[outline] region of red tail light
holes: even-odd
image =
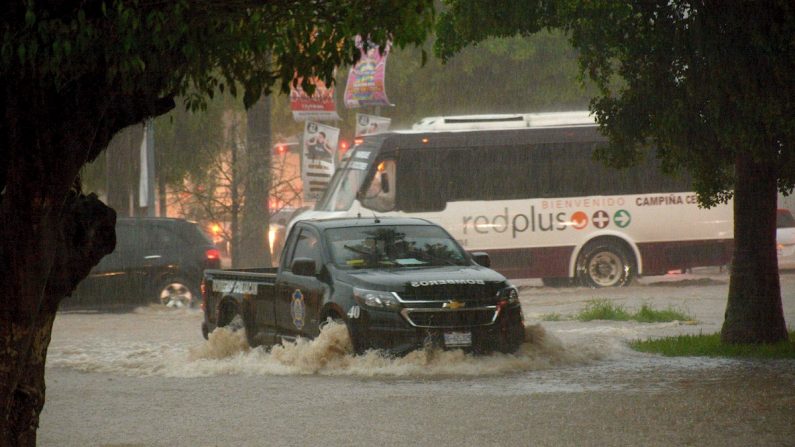
[[[219,250],[214,248],[205,250],[205,268],[213,269],[217,269],[221,267],[221,255]]]
[[[220,258],[220,251],[217,249],[214,248],[206,250],[206,259],[209,260],[219,260]]]

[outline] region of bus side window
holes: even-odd
[[[362,196],[361,202],[364,207],[380,212],[386,212],[391,211],[395,208],[396,174],[396,162],[392,159],[386,159],[379,162],[375,172]]]
[[[449,170],[445,163],[449,150],[439,150],[415,151],[403,156],[398,160],[396,176],[392,185],[395,192],[395,209],[409,213],[416,212],[427,212],[442,211],[446,208],[451,179],[446,175]]]

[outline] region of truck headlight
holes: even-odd
[[[502,289],[499,294],[499,298],[503,301],[508,305],[513,305],[519,303],[519,297],[518,290],[513,286],[509,286],[509,287]]]
[[[354,298],[359,304],[373,308],[378,308],[395,309],[400,307],[399,303],[395,297],[391,292],[369,290],[357,288],[354,288]]]

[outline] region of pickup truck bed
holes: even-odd
[[[273,289],[277,276],[277,268],[252,268],[231,270],[219,269],[211,269],[205,270],[202,291],[203,298],[202,307],[205,313],[205,320],[202,326],[202,332],[205,338],[217,327],[231,324],[237,314],[243,316],[245,300],[253,298],[262,293],[260,300],[269,300],[273,294]]]

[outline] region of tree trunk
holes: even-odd
[[[723,343],[773,343],[788,339],[783,313],[776,250],[776,214],[777,200],[776,171],[773,165],[755,162],[750,155],[738,155],[735,161],[734,223],[734,241],[735,245],[728,300],[721,336]]]
[[[270,96],[263,96],[257,103],[247,110],[247,124],[246,167],[247,172],[244,178],[245,184],[245,207],[242,214],[240,246],[241,250],[238,257],[240,266],[249,268],[271,266],[270,249],[268,238],[269,218],[269,202],[271,155],[271,139]]]
[[[41,312],[36,324],[31,330],[32,341],[26,356],[25,367],[20,380],[14,392],[10,416],[10,439],[13,445],[24,446],[35,446],[39,417],[45,401],[45,364],[47,351],[50,341],[56,310],[49,309]]]
[[[53,324],[60,301],[74,290],[77,284],[88,275],[90,269],[115,248],[115,213],[93,195],[85,196],[75,190],[68,194],[62,206],[42,216],[38,226],[30,224],[26,249],[3,246],[4,252],[14,252],[17,259],[37,260],[45,266],[39,271],[21,263],[12,263],[5,271],[4,283],[6,294],[0,315],[0,403],[3,412],[0,416],[0,445],[35,446],[39,417],[45,399],[45,362]],[[12,220],[3,208],[3,222]]]
[[[174,107],[173,96],[156,93],[117,95],[108,94],[120,91],[119,86],[107,86],[105,71],[70,80],[68,87],[54,85],[51,79],[40,78],[32,79],[29,72],[10,69],[0,90],[3,117],[0,121],[0,147],[4,151],[0,161],[0,293],[0,445],[34,445],[39,414],[44,402],[44,364],[54,318],[59,304],[103,257],[115,248],[115,212],[99,201],[95,195],[83,195],[77,180],[80,169],[93,160],[106,148],[112,136],[125,127],[151,116],[161,115]],[[122,182],[121,178],[111,176],[115,182]]]

